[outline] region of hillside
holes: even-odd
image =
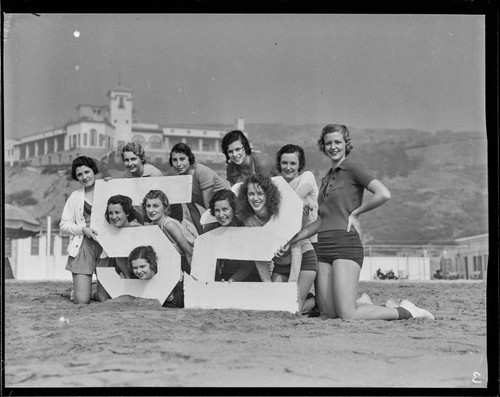
[[[362,216],[363,239],[368,244],[423,244],[485,233],[488,231],[488,212],[486,138],[478,133],[461,133],[441,132],[436,134],[412,130],[397,131],[393,130],[352,130],[353,148],[351,159],[364,165],[390,189],[392,199],[381,207]],[[53,225],[57,225],[67,196],[80,185],[69,177],[69,170],[25,169],[5,167],[5,201],[17,200],[14,204],[19,205],[45,224],[47,216],[51,216]],[[277,150],[285,143],[296,143],[304,148],[306,155],[306,168],[314,173],[318,183],[329,168],[329,160],[317,150],[316,142],[322,126],[304,126],[266,125],[247,125],[251,143],[274,159]],[[116,177],[120,175],[122,167],[119,163],[114,169],[102,169],[103,173]],[[173,174],[167,165],[163,173]],[[224,163],[216,170],[223,174]]]

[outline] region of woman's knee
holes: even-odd
[[[77,304],[89,304],[90,302],[90,294],[82,293],[77,293],[75,290],[74,297],[74,303]]]

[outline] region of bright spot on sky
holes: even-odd
[[[73,33],[76,38],[78,38],[80,36],[80,32],[78,31],[76,31]]]
[[[76,72],[77,71],[80,69],[79,65],[76,65],[75,68]]]

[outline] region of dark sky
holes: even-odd
[[[355,128],[413,128],[421,130],[485,131],[484,16],[462,15],[219,14],[40,14],[7,14],[5,20],[4,74],[5,82],[5,135],[12,137],[20,137],[59,125],[75,117],[77,104],[106,105],[108,90],[117,86],[120,78],[123,86],[133,91],[137,122],[166,123],[233,123],[236,116],[244,117],[246,123],[324,124],[343,123]]]

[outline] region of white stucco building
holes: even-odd
[[[11,138],[5,138],[4,141],[4,163],[12,166],[14,163],[19,161],[19,149],[16,145],[20,142],[19,141]]]
[[[134,141],[141,144],[145,150],[150,163],[160,163],[168,161],[168,155],[172,146],[180,141],[190,145],[198,161],[208,163],[223,163],[225,159],[220,147],[220,140],[228,130],[227,126],[217,125],[184,125],[140,123],[133,120],[133,92],[120,86],[107,92],[108,104],[104,106],[81,104],[76,107],[77,119],[68,121],[62,126],[26,136],[12,143],[12,162],[17,161],[22,165],[41,166],[53,164],[69,164],[75,158],[83,154],[100,159],[112,156],[120,156],[120,150],[127,142]],[[244,119],[236,118],[234,129],[244,130]]]

